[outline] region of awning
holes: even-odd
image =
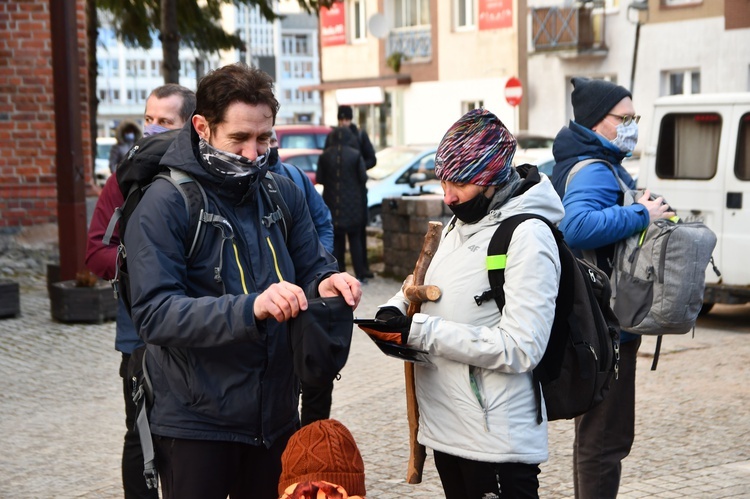
[[[384,102],[384,93],[382,87],[372,86],[374,87],[351,88],[337,89],[335,92],[337,105],[348,105],[352,106],[356,105],[373,104],[380,104]]]
[[[345,80],[329,81],[314,85],[301,86],[299,90],[303,92],[312,91],[324,91],[344,89],[351,89],[371,87],[378,87],[383,88],[411,84],[411,76],[398,74],[396,75],[383,77],[352,80]]]

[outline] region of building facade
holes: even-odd
[[[344,103],[355,108],[355,121],[369,133],[376,148],[400,144],[436,144],[448,128],[461,114],[476,107],[484,107],[498,115],[508,128],[515,131],[524,127],[525,101],[518,107],[511,106],[505,98],[505,86],[513,77],[525,81],[526,20],[522,0],[481,1],[477,0],[346,0],[320,12],[322,83],[312,88],[322,93],[325,124],[336,125],[336,107]]]
[[[529,77],[529,121],[531,130],[553,135],[573,117],[570,95],[572,91],[571,78],[579,76],[608,79],[631,90],[636,111],[642,116],[639,135],[645,139],[651,132],[654,100],[663,95],[701,93],[750,92],[750,9],[746,0],[613,0],[576,3],[529,0],[530,33],[528,65]],[[647,141],[640,140],[634,156],[640,156]]]

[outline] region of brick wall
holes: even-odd
[[[1,0],[0,5],[0,233],[13,233],[25,226],[57,222],[56,153],[53,90],[53,78],[49,5],[50,0]],[[86,58],[85,0],[76,0],[79,70],[81,85],[81,123],[85,182],[89,185],[92,171],[91,143],[88,124],[88,112]]]
[[[442,196],[434,195],[426,195],[384,199],[382,205],[384,274],[401,280],[412,273],[423,244],[429,221],[439,221],[446,225],[452,217],[452,213],[442,201]]]

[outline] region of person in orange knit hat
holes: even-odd
[[[282,456],[282,470],[279,482],[278,491],[281,499],[363,499],[366,494],[364,464],[355,440],[349,430],[339,421],[333,419],[317,420],[301,428],[290,439]]]

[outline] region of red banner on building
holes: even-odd
[[[346,43],[345,16],[344,4],[341,2],[336,2],[329,8],[321,7],[320,12],[320,26],[321,46],[327,46],[341,45]]]
[[[513,13],[512,4],[513,0],[479,0],[479,30],[488,30],[513,27]]]

